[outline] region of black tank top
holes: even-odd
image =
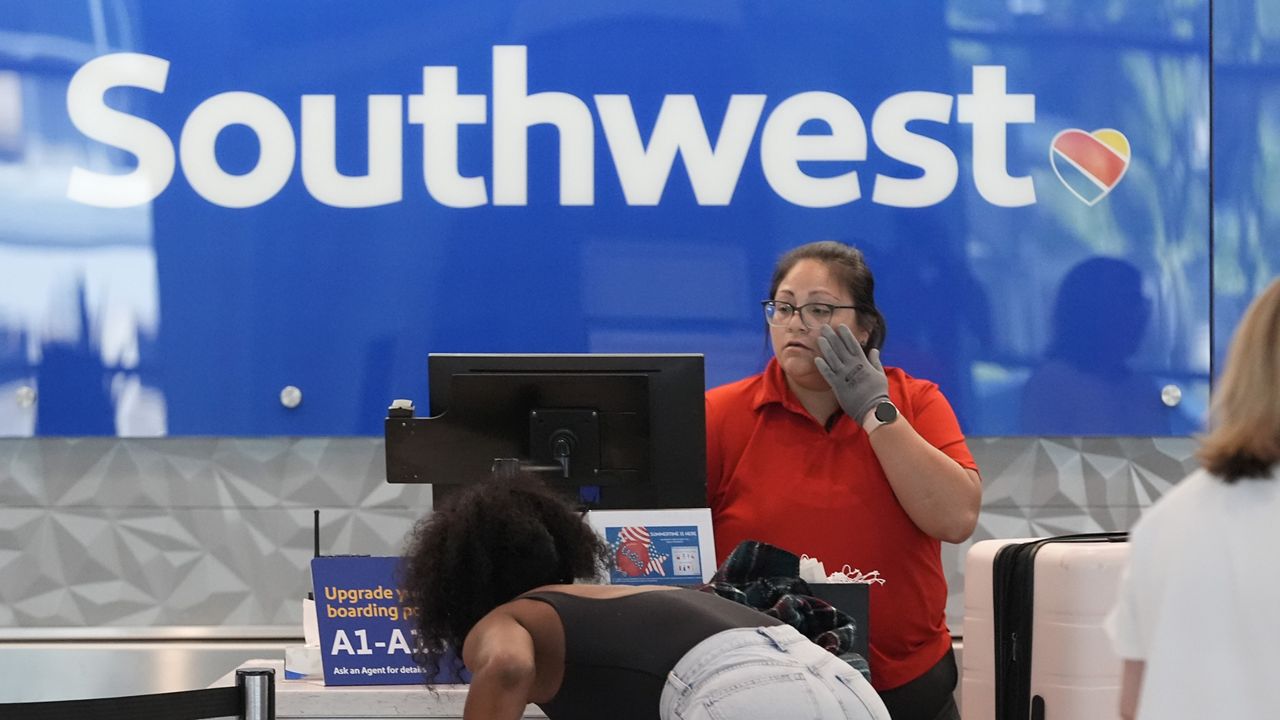
[[[546,602],[558,613],[565,631],[565,666],[562,684],[552,701],[538,704],[551,720],[653,720],[658,718],[660,697],[668,673],[691,648],[710,636],[727,629],[778,625],[782,622],[753,609],[709,593],[682,589],[639,592],[615,598],[587,598],[553,591],[531,592],[520,597]]]

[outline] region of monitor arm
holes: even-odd
[[[562,479],[571,479],[571,462],[574,450],[578,443],[577,435],[570,429],[562,427],[551,432],[548,442],[551,458],[556,464],[541,464],[525,461],[518,458],[495,458],[492,470],[493,477],[504,478],[513,477],[522,472],[540,473],[545,472],[559,473]],[[534,418],[538,416],[535,411]]]
[[[426,477],[432,477],[434,481],[457,484],[482,477],[487,460],[455,451],[487,433],[489,425],[463,414],[454,416],[448,413],[433,418],[416,417],[413,400],[397,399],[389,407],[385,424],[387,479],[393,483],[427,482]],[[561,479],[587,484],[609,484],[608,479],[600,478],[599,413],[593,409],[538,408],[529,411],[526,428],[529,457],[491,457],[488,475],[497,478],[509,478],[531,473],[554,473]]]

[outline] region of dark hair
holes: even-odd
[[[428,682],[439,673],[439,652],[451,646],[460,656],[463,640],[476,623],[493,609],[536,587],[595,578],[608,559],[607,547],[568,500],[534,478],[524,477],[513,479],[491,480],[462,489],[429,515],[418,521],[410,536],[401,571],[401,586],[416,614],[418,645],[417,660],[425,667]]]
[[[799,261],[810,259],[822,262],[848,291],[857,310],[860,327],[869,333],[867,348],[882,348],[887,332],[885,321],[874,301],[874,278],[861,252],[856,247],[835,241],[819,241],[797,247],[784,254],[776,263],[767,298],[773,299],[782,281]]]

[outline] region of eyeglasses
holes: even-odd
[[[857,309],[857,305],[835,305],[827,303],[809,303],[798,307],[790,302],[766,300],[761,302],[767,323],[774,326],[784,326],[788,324],[794,315],[798,312],[804,326],[811,329],[830,324],[835,311],[839,309]]]

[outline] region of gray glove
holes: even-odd
[[[865,353],[848,326],[842,324],[836,330],[827,325],[822,326],[817,343],[822,356],[814,359],[818,370],[833,389],[841,407],[855,422],[861,423],[866,416],[878,403],[889,399],[887,377],[880,362],[878,349],[872,349],[869,354]]]

